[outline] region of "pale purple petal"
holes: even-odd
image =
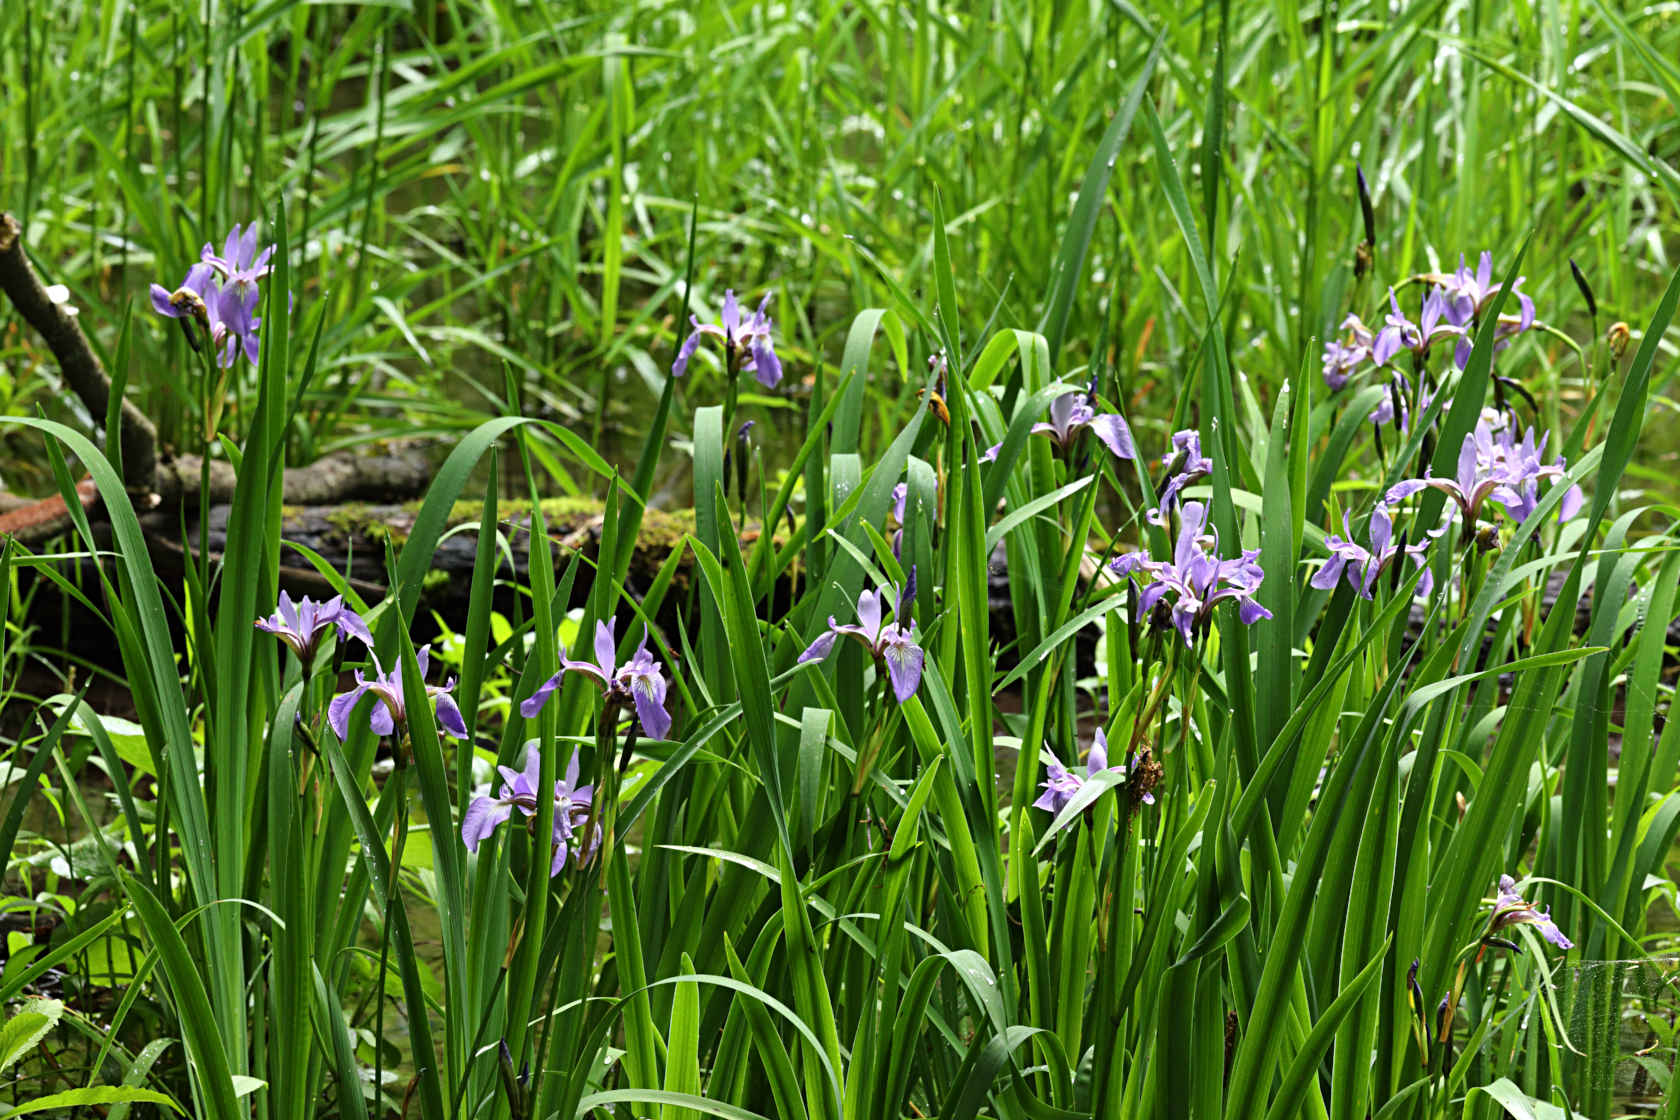
[[[683,343],[671,367],[671,376],[680,378],[685,375],[687,364],[703,338],[704,334],[701,330],[695,329],[687,337]]]
[[[519,708],[522,716],[527,719],[535,718],[561,683],[566,670],[562,669],[547,680],[529,697],[520,704]]]
[[[902,704],[907,701],[917,690],[922,674],[924,662],[924,651],[905,637],[887,644],[882,652],[895,698]]]
[[[328,713],[328,723],[341,741],[348,741],[348,721],[353,709],[367,691],[367,686],[357,673],[358,685],[346,693],[335,696],[329,704]],[[383,711],[383,705],[378,705],[376,710]]]
[[[452,697],[446,693],[439,693],[435,699],[435,710],[438,726],[453,738],[465,740],[470,736],[461,711]]]
[[[768,335],[754,339],[749,348],[755,378],[766,388],[775,388],[782,379],[783,371],[780,362]]]
[[[1095,416],[1089,425],[1091,429],[1116,457],[1127,460],[1136,460],[1137,454],[1131,433],[1123,418],[1117,414],[1102,414]]]
[[[508,819],[512,810],[512,804],[485,795],[477,797],[470,803],[462,821],[461,834],[466,850],[476,853],[481,843],[490,837],[498,826]]]

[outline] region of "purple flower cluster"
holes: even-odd
[[[153,309],[164,317],[197,322],[209,338],[216,361],[223,368],[230,368],[241,354],[254,366],[258,359],[258,331],[262,320],[254,314],[260,300],[258,283],[270,273],[269,263],[275,248],[272,244],[258,252],[256,224],[252,223],[242,228],[236,224],[227,236],[220,254],[208,242],[202,248],[200,261],[192,266],[180,286],[172,291],[154,282],[149,288]],[[197,347],[196,337],[187,326],[188,337]]]
[[[1514,426],[1503,415],[1485,413],[1475,429],[1464,437],[1459,454],[1455,477],[1449,479],[1429,476],[1404,481],[1389,489],[1383,501],[1390,506],[1430,487],[1451,497],[1467,529],[1475,527],[1483,505],[1490,499],[1501,505],[1509,516],[1520,522],[1533,512],[1538,502],[1540,481],[1562,477],[1566,464],[1561,456],[1549,463],[1544,461],[1545,435],[1536,440],[1532,426],[1526,429],[1520,442],[1514,438]],[[1579,486],[1572,486],[1560,501],[1559,521],[1574,517],[1584,502]]]
[[[1088,429],[1119,459],[1131,460],[1136,458],[1136,449],[1130,430],[1123,417],[1116,413],[1097,413],[1091,405],[1087,393],[1069,392],[1057,396],[1049,405],[1048,420],[1034,425],[1031,432],[1051,439],[1063,453],[1070,451],[1082,432]],[[1003,445],[999,443],[987,448],[980,458],[984,462],[994,462]]]
[[[1146,613],[1172,594],[1171,621],[1187,645],[1193,644],[1194,635],[1209,624],[1214,606],[1228,600],[1236,603],[1239,619],[1245,626],[1273,615],[1253,598],[1263,582],[1264,573],[1257,561],[1259,550],[1245,550],[1235,559],[1219,560],[1217,535],[1206,532],[1206,508],[1200,501],[1182,504],[1180,529],[1171,561],[1156,561],[1140,550],[1119,557],[1109,564],[1115,575],[1129,576],[1136,581],[1141,573],[1151,579],[1140,595],[1139,608]]]
[[[924,652],[913,637],[914,621],[911,615],[916,586],[915,570],[913,566],[902,593],[890,599],[886,588],[860,592],[856,605],[859,624],[840,624],[830,615],[827,628],[798,657],[797,664],[820,661],[827,657],[839,637],[848,636],[860,642],[877,662],[885,665],[894,695],[901,704],[908,700],[918,688],[924,666]],[[883,606],[890,601],[896,601],[893,623],[884,621]]]
[[[1390,307],[1380,328],[1374,330],[1352,313],[1341,323],[1341,336],[1326,342],[1323,355],[1324,382],[1334,391],[1345,387],[1351,375],[1368,363],[1374,367],[1388,366],[1399,353],[1411,353],[1421,362],[1436,343],[1449,338],[1456,339],[1453,361],[1460,370],[1468,364],[1476,328],[1485,309],[1504,285],[1492,281],[1492,254],[1484,250],[1473,273],[1461,258],[1456,272],[1424,274],[1421,278],[1429,285],[1415,321],[1403,312],[1393,288],[1389,290]],[[1500,316],[1495,335],[1496,350],[1505,348],[1513,337],[1535,326],[1535,307],[1530,297],[1519,289],[1525,278],[1519,278],[1511,287],[1519,312]]]
[[[742,348],[747,355],[738,368],[743,372],[751,372],[765,388],[774,388],[782,378],[782,367],[773,345],[773,322],[766,312],[772,294],[767,293],[752,318],[743,323],[739,304],[732,289],[726,291],[719,324],[702,324],[697,317],[691,316],[692,332],[687,336],[670,369],[674,377],[684,376],[688,362],[704,338],[708,335],[722,340],[728,360],[732,363],[738,360]]]
[[[1084,779],[1069,771],[1051,751],[1041,795],[1033,803],[1034,807],[1045,810],[1053,815],[1059,814],[1073,799],[1087,781],[1106,770],[1114,770],[1125,776],[1128,768],[1123,764],[1108,765],[1107,738],[1102,729],[1097,728],[1087,756],[1086,772]],[[1154,793],[1145,791],[1140,798],[1144,804],[1155,804]]]
[[[643,732],[652,739],[664,739],[670,730],[672,719],[666,704],[668,686],[660,666],[649,650],[645,632],[638,647],[622,665],[616,662],[615,621],[597,623],[594,641],[595,662],[562,657],[561,668],[520,705],[521,714],[528,719],[535,717],[560,685],[567,671],[581,672],[596,679],[609,702],[622,703],[633,707]]]
[[[474,853],[516,809],[526,818],[528,826],[538,816],[541,755],[537,741],[527,742],[525,765],[520,772],[506,766],[497,767],[504,781],[498,793],[492,798],[489,786],[481,787],[462,819],[461,834],[465,849]],[[579,866],[592,860],[601,842],[602,828],[597,822],[585,842],[578,835],[588,828],[593,798],[593,786],[579,786],[579,757],[574,750],[563,778],[555,780],[550,877],[558,875],[571,855]]]

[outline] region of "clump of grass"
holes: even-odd
[[[1449,28],[1441,11],[1034,11],[992,27],[942,12],[661,10],[554,17],[441,4],[415,18],[301,5],[124,23],[127,35],[84,41],[31,8],[18,89],[42,88],[43,45],[128,59],[122,119],[144,121],[152,163],[91,136],[49,194],[24,164],[39,252],[88,277],[71,285],[89,320],[219,222],[271,213],[261,357],[232,383],[218,423],[185,335],[133,329],[151,408],[173,398],[179,439],[226,437],[241,462],[225,548],[169,587],[155,569],[120,474],[87,434],[53,417],[5,425],[46,438],[50,470],[68,495],[72,460],[92,475],[105,501],[109,537],[76,522],[133,698],[135,731],[71,694],[38,711],[0,832],[8,867],[63,915],[14,945],[0,987],[36,1106],[169,1104],[200,1115],[999,1117],[1611,1113],[1619,1065],[1673,1070],[1671,1029],[1651,987],[1628,999],[1623,972],[1660,968],[1671,946],[1679,739],[1665,633],[1680,583],[1668,507],[1642,504],[1640,435],[1663,387],[1664,339],[1680,298],[1659,257],[1629,252],[1667,205],[1662,130],[1590,120],[1588,107],[1632,96],[1563,62],[1601,52],[1664,75],[1661,14],[1542,26],[1534,59],[1521,12]],[[375,603],[324,570],[340,595],[295,616],[280,606],[280,487],[286,465],[311,450],[404,423],[460,433],[403,539],[388,542],[388,593]],[[679,381],[668,374],[690,308],[704,321],[721,286],[775,291],[775,345],[788,376],[754,392],[733,336]],[[479,548],[448,675],[439,675],[414,618],[442,534],[465,522]],[[1467,282],[1433,274],[1490,241],[1502,270],[1426,347],[1401,319]],[[131,204],[130,220],[156,238],[134,261],[102,272],[69,224],[42,219]],[[676,476],[696,512],[651,580],[626,587],[658,481]],[[542,496],[555,487],[605,496],[593,555],[560,550]],[[31,799],[54,798],[87,832],[74,865],[35,867],[52,840],[21,830]],[[1333,391],[1318,375],[1322,338],[1350,313],[1399,335],[1403,359],[1348,326],[1351,381]],[[55,68],[32,122],[105,103]],[[490,355],[468,401],[440,404],[447,369]],[[621,396],[633,439],[623,455],[601,454]],[[788,447],[742,437],[741,420],[800,431]],[[1357,146],[1372,199],[1360,214],[1346,156]],[[98,767],[118,808],[113,820],[80,778]],[[304,91],[304,110],[273,109],[274,86]],[[1538,124],[1568,119],[1581,131],[1540,144]]]

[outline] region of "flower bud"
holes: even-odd
[[[1619,360],[1625,352],[1631,340],[1631,331],[1629,325],[1624,321],[1617,321],[1608,328],[1606,334],[1606,343],[1612,355]]]

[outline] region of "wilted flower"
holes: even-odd
[[[1350,585],[1365,599],[1372,599],[1372,589],[1376,580],[1402,553],[1412,559],[1420,571],[1415,589],[1416,595],[1428,595],[1433,585],[1432,572],[1425,566],[1425,557],[1431,541],[1427,539],[1403,546],[1393,540],[1392,521],[1385,507],[1380,503],[1371,515],[1368,531],[1371,548],[1367,549],[1353,541],[1346,513],[1343,520],[1345,537],[1327,535],[1325,543],[1332,555],[1310,580],[1311,587],[1331,590],[1345,573]],[[1435,530],[1429,537],[1440,535]]]
[[[1344,335],[1326,342],[1323,355],[1323,376],[1328,387],[1333,391],[1343,389],[1353,371],[1360,365],[1371,360],[1374,334],[1356,314],[1349,314],[1340,325]]]
[[[574,660],[562,656],[561,668],[520,705],[521,714],[528,719],[535,717],[561,683],[566,671],[578,671],[595,678],[602,686],[603,695],[611,702],[625,703],[633,707],[643,732],[654,739],[664,739],[670,730],[672,718],[666,707],[667,683],[658,664],[647,647],[646,632],[638,647],[621,666],[616,663],[616,620],[597,622],[594,643],[596,661]]]
[[[1124,777],[1128,769],[1124,764],[1108,765],[1107,740],[1102,728],[1097,728],[1087,757],[1086,774],[1083,779],[1067,770],[1051,751],[1047,769],[1047,775],[1042,786],[1042,792],[1032,805],[1055,815],[1061,812],[1089,779],[1106,770],[1116,770]],[[1154,794],[1146,790],[1141,794],[1141,801],[1146,804],[1155,804]]]
[[[1425,297],[1418,322],[1413,323],[1401,313],[1394,291],[1390,289],[1391,312],[1385,317],[1385,325],[1377,333],[1372,345],[1372,361],[1378,365],[1385,365],[1403,349],[1419,355],[1426,354],[1434,342],[1443,337],[1462,335],[1464,329],[1449,319],[1450,305],[1446,296],[1439,290],[1432,291]]]
[[[312,662],[320,643],[330,629],[336,628],[344,638],[355,638],[371,649],[374,642],[366,624],[358,614],[344,605],[340,595],[323,602],[316,602],[306,596],[295,605],[286,591],[281,591],[276,610],[271,616],[253,622],[256,628],[277,637],[289,647],[306,666]]]
[[[1545,913],[1517,894],[1515,880],[1510,875],[1502,875],[1499,880],[1499,892],[1493,903],[1493,912],[1490,918],[1488,934],[1492,935],[1503,929],[1522,924],[1531,925],[1548,941],[1565,951],[1573,947],[1573,943],[1557,926],[1551,918],[1549,906]]]
[[[721,339],[730,361],[737,360],[743,346],[746,351],[745,362],[738,367],[741,371],[754,373],[760,383],[767,388],[774,388],[782,378],[782,368],[773,346],[772,334],[773,322],[765,312],[772,295],[767,293],[753,317],[743,325],[739,305],[732,289],[726,291],[719,324],[702,324],[697,317],[691,316],[693,331],[685,340],[672,366],[672,376],[683,377],[690,358],[706,334]]]
[[[1625,321],[1618,321],[1613,323],[1607,328],[1605,342],[1613,357],[1619,359],[1623,356],[1631,341],[1631,329]]]
[[[1152,578],[1139,597],[1139,611],[1147,613],[1170,592],[1173,596],[1171,620],[1187,645],[1192,643],[1194,633],[1210,620],[1213,607],[1226,599],[1236,602],[1239,621],[1246,625],[1273,615],[1253,598],[1263,582],[1264,573],[1257,561],[1259,549],[1243,551],[1237,559],[1221,560],[1217,557],[1217,536],[1206,533],[1206,507],[1200,502],[1187,502],[1182,505],[1181,524],[1172,561],[1157,561],[1140,551],[1120,556],[1109,564],[1115,575],[1129,575],[1136,581],[1140,572]]]
[[[476,853],[481,843],[517,809],[531,823],[538,814],[541,759],[539,744],[535,740],[528,742],[524,770],[516,771],[507,766],[497,767],[503,778],[502,788],[494,798],[489,795],[489,786],[484,786],[470,804],[462,822],[462,839],[467,851]],[[565,776],[555,781],[552,841],[551,876],[557,875],[574,849],[574,837],[587,823],[593,795],[593,786],[578,787],[579,756],[573,752]],[[587,846],[576,853],[579,864],[591,859],[600,842],[601,830],[597,823]]]
[[[916,587],[915,570],[913,566],[902,593],[897,597],[893,623],[883,621],[883,604],[888,601],[887,589],[861,591],[856,604],[859,624],[838,624],[833,616],[829,617],[827,629],[796,659],[799,664],[822,660],[830,653],[838,636],[849,636],[860,642],[877,662],[884,663],[895,696],[900,703],[907,701],[915,692],[920,682],[925,654],[913,637],[914,623],[911,613]]]
[[[360,670],[355,671],[356,687],[333,698],[328,707],[328,722],[341,740],[348,739],[350,715],[364,694],[372,694],[378,701],[369,712],[369,724],[374,733],[382,736],[391,735],[406,726],[404,688],[400,661],[387,673],[373,654],[376,675],[371,679],[366,679]],[[464,740],[469,735],[461,712],[450,694],[456,684],[453,679],[444,685],[425,685],[425,692],[433,706],[439,727],[453,737]],[[417,667],[423,681],[429,669],[429,645],[417,651]]]
[[[172,292],[155,283],[149,288],[152,305],[157,313],[170,318],[196,321],[208,335],[217,363],[224,368],[230,368],[241,352],[253,364],[257,363],[260,319],[251,315],[257,303],[254,288],[248,298],[242,297],[231,287],[220,286],[211,265],[202,262],[191,267],[181,286]],[[197,347],[196,339],[187,325],[188,339]]]

